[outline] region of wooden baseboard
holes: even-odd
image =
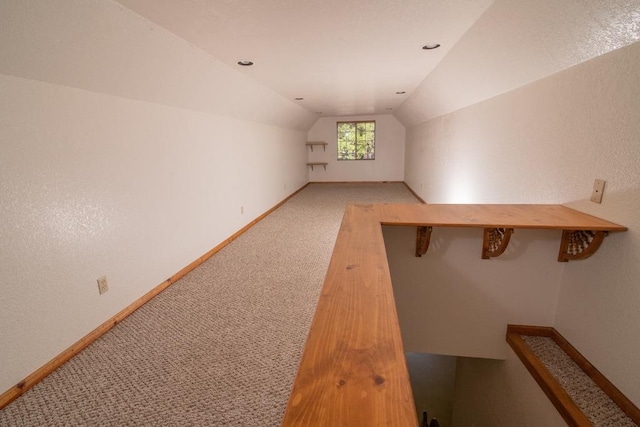
[[[426,201],[417,194],[407,183],[403,181],[403,182],[407,188],[421,203],[426,204]]]
[[[310,183],[307,183],[273,207],[252,221],[218,245],[192,262],[188,265],[161,283],[85,336],[14,386],[0,395],[0,410],[6,406],[46,377],[57,368],[61,366],[136,310],[215,254],[282,205],[295,195],[304,189]]]
[[[404,181],[313,181],[309,184],[384,184],[389,183],[404,184],[407,188],[421,203],[426,204],[426,201],[422,198]]]
[[[380,184],[395,183],[397,184],[404,183],[403,181],[311,181],[310,184]]]
[[[632,402],[553,327],[545,327],[522,325],[507,325],[507,341],[566,421],[571,425],[592,425],[577,407],[561,386],[532,352],[521,337],[521,335],[550,337],[620,408],[624,412],[637,424],[640,425],[640,409]]]
[[[309,184],[376,184],[395,183],[399,183],[404,184],[407,188],[421,203],[426,204],[426,201],[422,198],[404,181],[313,181]]]

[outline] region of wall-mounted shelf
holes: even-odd
[[[321,141],[311,141],[306,143],[306,146],[310,147],[310,148],[313,153],[313,147],[316,146],[321,146],[323,147],[323,151],[326,151],[326,147],[328,144],[327,142]]]
[[[416,257],[420,257],[427,252],[432,231],[434,226],[484,228],[482,255],[482,259],[494,258],[504,253],[516,228],[540,229],[557,229],[563,231],[558,258],[559,262],[585,259],[594,254],[610,231],[624,231],[626,228],[560,205],[429,205],[430,215],[439,218],[447,215],[447,221],[435,221],[418,226],[416,241]]]
[[[329,164],[326,162],[311,162],[306,164],[311,167],[312,171],[314,170],[314,166],[323,166],[325,171],[326,171],[326,166]]]

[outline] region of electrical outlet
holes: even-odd
[[[596,179],[594,183],[590,201],[597,203],[601,203],[604,191],[605,183],[606,183],[604,180]]]
[[[101,295],[107,292],[109,288],[108,289],[107,277],[105,276],[103,276],[98,279],[97,280],[98,288],[100,296]]]
[[[244,214],[244,208],[242,205],[240,208],[240,213],[243,214]]]

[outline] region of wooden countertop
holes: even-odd
[[[346,209],[302,358],[283,421],[283,426],[418,426],[418,421],[408,374],[383,237],[381,225],[406,225],[444,227],[494,227],[613,231],[625,231],[625,227],[558,205],[436,205],[412,204],[408,205],[349,205]]]

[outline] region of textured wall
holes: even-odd
[[[456,44],[438,66],[423,81],[395,113],[404,126],[410,127],[512,90],[603,54],[640,40],[640,0],[610,0],[605,2],[594,0],[544,0],[528,1],[496,0]]]
[[[510,323],[548,325],[553,324],[559,289],[562,266],[556,262],[560,233],[556,231],[519,230],[515,233],[505,254],[492,260],[481,260],[482,229],[446,228],[434,228],[428,253],[420,258],[415,257],[416,227],[385,226],[383,230],[405,351],[472,357],[504,359],[506,355],[505,326]]]
[[[2,2],[0,17],[2,23],[0,69],[26,78],[0,74],[0,251],[0,392],[4,392],[110,317],[216,245],[307,182],[305,136],[295,106],[280,108],[280,99],[267,90],[255,90],[255,84],[219,66],[211,76],[204,72],[215,60],[113,2]],[[209,91],[228,82],[245,83],[244,102],[254,101],[250,111],[232,101],[206,99]],[[99,297],[95,279],[107,274],[110,291]],[[184,103],[201,98],[216,105],[202,108]],[[59,62],[49,48],[64,56]]]
[[[368,116],[324,117],[319,119],[308,132],[308,141],[324,141],[329,144],[324,152],[321,147],[314,147],[314,153],[309,150],[308,157],[309,162],[329,162],[326,172],[322,167],[315,167],[313,171],[309,171],[309,178],[310,182],[333,181],[402,181],[404,174],[404,160],[405,128],[393,115],[375,115]],[[376,145],[375,160],[357,161],[337,161],[337,140],[336,121],[363,121],[366,120],[376,120]]]
[[[453,426],[513,426],[532,427],[543,426],[547,427],[567,425],[561,416],[512,350],[508,348],[506,360],[502,361],[458,357],[456,369],[456,381],[453,406]]]
[[[640,237],[636,230],[640,224],[640,112],[640,43],[635,43],[513,91],[408,129],[406,153],[406,181],[428,202],[562,203],[627,226],[631,230],[607,237],[599,251],[590,259],[563,265],[556,326],[569,340],[636,403],[640,405],[640,359],[636,357],[640,352],[640,263]],[[601,206],[588,201],[595,177],[608,181]],[[528,276],[519,275],[534,288],[546,282],[541,271]],[[556,269],[558,264],[551,260],[540,268]],[[459,259],[457,265],[463,266],[467,261]]]
[[[10,0],[0,2],[0,53],[0,73],[49,82],[139,100],[303,130],[307,130],[316,119],[315,115],[258,83],[166,30],[138,15],[112,0],[100,1],[68,0],[45,2],[37,0]]]

